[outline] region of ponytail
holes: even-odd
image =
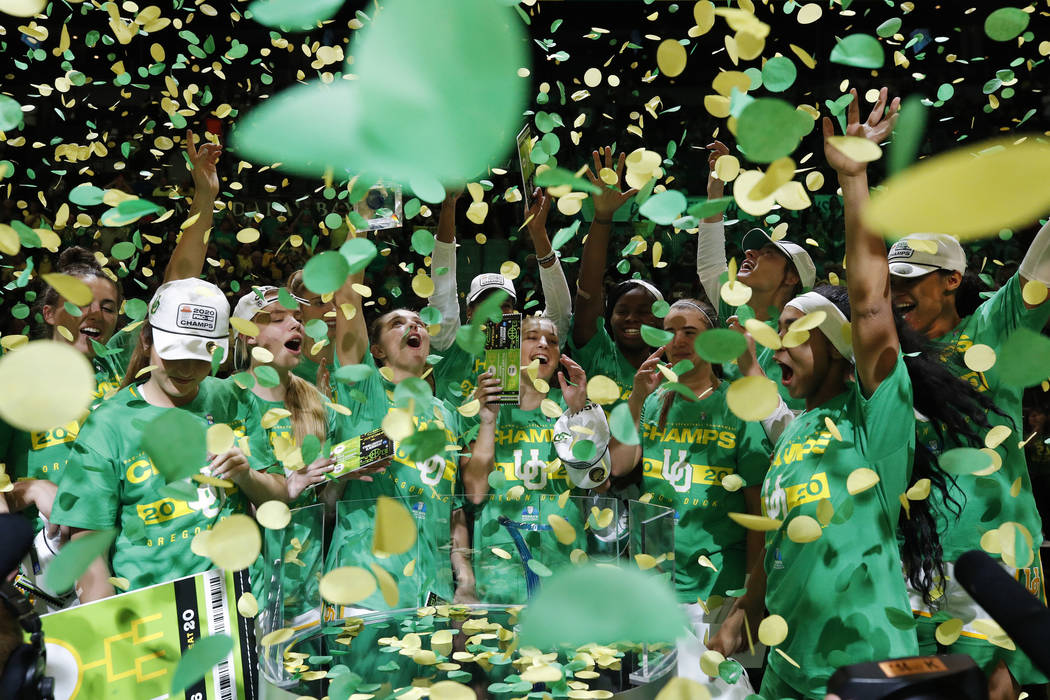
[[[143,321],[138,341],[131,356],[124,376],[120,386],[121,389],[137,382],[139,372],[150,364],[152,344],[152,327],[147,321]]]
[[[289,372],[289,384],[286,391],[284,402],[286,409],[291,413],[290,417],[293,427],[296,443],[300,446],[308,435],[313,435],[323,442],[327,434],[327,418],[321,393],[317,388],[305,380]]]

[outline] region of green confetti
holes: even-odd
[[[1030,21],[1030,15],[1019,8],[1006,7],[995,10],[987,17],[984,24],[984,32],[991,40],[1003,42],[1011,41],[1022,33],[1027,28]]]
[[[184,652],[172,675],[172,683],[170,693],[174,696],[201,679],[215,666],[224,660],[233,649],[233,640],[228,634],[216,634],[206,636],[196,640],[191,647]]]
[[[77,186],[72,189],[69,194],[69,201],[80,206],[91,206],[101,204],[103,200],[104,190],[86,183]]]
[[[342,383],[352,384],[364,381],[374,374],[374,368],[364,364],[342,366],[335,370],[331,375],[333,380]]]
[[[957,475],[970,474],[987,468],[992,465],[992,459],[990,455],[976,448],[960,447],[945,451],[938,457],[938,463],[941,469],[950,474]]]
[[[700,357],[712,364],[718,364],[732,361],[747,351],[747,341],[743,335],[733,330],[715,328],[700,333],[694,343],[695,350]]]
[[[896,34],[900,29],[902,25],[902,21],[901,18],[892,18],[885,21],[876,28],[876,32],[879,37],[888,38]]]
[[[899,118],[895,126],[888,156],[888,171],[892,175],[908,167],[914,161],[925,132],[927,117],[927,108],[923,105],[921,97],[917,95],[912,95],[905,99],[901,109]]]
[[[592,440],[582,439],[576,441],[572,446],[571,450],[574,457],[581,462],[588,462],[594,459],[596,452],[596,445]]]
[[[354,81],[336,80],[329,86],[317,80],[275,94],[242,118],[233,134],[232,147],[243,156],[265,164],[280,161],[287,170],[305,175],[323,175],[329,168],[369,173],[412,185],[415,194],[426,200],[414,180],[422,175],[443,182],[463,181],[484,170],[501,156],[525,106],[527,83],[516,76],[518,69],[529,64],[524,28],[506,4],[487,0],[458,0],[454,3],[436,3],[429,0],[397,0],[387,4],[373,22],[357,33],[348,53],[354,56]],[[287,126],[291,123],[311,124],[289,136]],[[425,90],[404,89],[407,85],[426,86]]]
[[[348,264],[348,274],[353,274],[363,271],[374,258],[378,255],[378,251],[374,243],[370,240],[366,238],[353,238],[348,240],[339,248],[339,253],[344,257]]]
[[[430,255],[433,251],[435,247],[436,238],[430,231],[423,229],[419,229],[412,234],[411,241],[412,249],[417,253],[424,256]]]
[[[628,404],[624,402],[615,406],[609,415],[610,431],[614,438],[623,444],[632,445],[636,445],[640,444],[639,433],[638,435],[637,424],[632,415]]]
[[[592,194],[601,194],[601,188],[595,185],[588,180],[577,177],[574,173],[563,168],[554,167],[547,170],[539,174],[535,178],[535,184],[540,187],[555,187],[567,185],[571,186],[574,191],[585,192]],[[546,158],[542,161],[546,163]]]
[[[565,568],[545,583],[536,596],[522,612],[519,638],[522,647],[552,648],[564,645],[575,647],[590,643],[607,644],[629,640],[634,643],[672,642],[686,630],[686,622],[672,587],[655,576],[630,568],[622,568],[613,575],[608,567],[584,566]],[[617,615],[609,615],[610,610],[618,611]]]
[[[343,4],[343,0],[255,0],[248,7],[253,19],[267,27],[287,29],[293,31],[305,31],[316,27],[317,23],[331,18]]]
[[[319,341],[327,337],[328,327],[327,323],[322,319],[312,319],[304,325],[304,330],[307,336],[316,341]]]
[[[21,106],[17,101],[10,97],[5,95],[0,95],[0,131],[11,131],[22,128],[23,123],[23,115],[21,110]]]
[[[103,556],[108,558],[109,550],[118,533],[116,529],[108,529],[87,534],[69,541],[59,550],[58,554],[48,567],[45,576],[48,588],[58,593],[62,593],[72,588],[76,581],[87,569],[96,558]]]
[[[277,372],[274,368],[267,365],[262,365],[254,369],[254,374],[257,381],[260,386],[268,388],[277,387],[280,383],[280,378]]]
[[[653,302],[651,308],[652,314],[658,318],[664,318],[669,311],[670,307],[669,303],[664,300],[658,300]]]
[[[1050,338],[1028,328],[1020,328],[1009,336],[999,349],[995,366],[1004,385],[1022,388],[1039,385],[1043,380],[1050,378]]]
[[[110,255],[117,260],[125,260],[130,258],[138,251],[132,242],[123,241],[115,244],[110,251]]]
[[[748,159],[757,163],[767,163],[790,154],[797,148],[803,138],[812,128],[814,121],[806,114],[796,110],[794,106],[783,100],[772,98],[763,98],[756,100],[743,109],[738,119],[737,130],[737,142],[740,149]]]
[[[137,321],[145,318],[148,310],[147,304],[144,300],[131,298],[124,301],[124,313],[131,321]]]
[[[906,630],[915,629],[917,622],[911,611],[905,611],[891,607],[885,607],[884,610],[887,618],[891,625],[900,630]]]
[[[201,419],[186,411],[174,408],[165,411],[158,417],[145,425],[141,439],[141,447],[151,459],[158,472],[169,482],[181,480],[199,472],[206,463],[205,429]]]
[[[428,429],[415,432],[404,439],[399,444],[399,448],[404,450],[409,459],[415,462],[422,462],[434,456],[444,452],[447,439],[444,429]]]
[[[733,201],[733,197],[722,197],[714,199],[703,200],[688,208],[687,213],[691,216],[697,219],[702,219],[719,214],[724,212]]]
[[[527,565],[530,570],[538,576],[543,577],[550,577],[553,573],[550,568],[535,558],[533,558],[528,560]]]
[[[303,268],[302,280],[307,289],[317,294],[323,295],[335,292],[341,288],[350,272],[350,264],[345,256],[336,251],[326,251],[312,257]]]
[[[837,43],[831,52],[829,59],[832,63],[866,69],[881,69],[886,61],[883,49],[877,38],[864,34],[853,34],[845,37]]]
[[[762,68],[761,73],[762,84],[771,92],[777,93],[785,91],[793,85],[797,77],[797,69],[791,59],[783,56],[778,56],[769,59]]]
[[[643,203],[639,209],[639,214],[660,225],[669,225],[677,219],[686,208],[687,202],[685,195],[675,190],[667,190],[652,196]]]
[[[641,335],[644,342],[652,347],[662,347],[672,340],[674,336],[672,332],[656,328],[642,323],[640,330]]]
[[[552,250],[558,250],[571,240],[578,231],[581,223],[580,220],[575,220],[570,226],[560,229],[553,238],[551,244]]]

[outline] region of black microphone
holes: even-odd
[[[1050,674],[1050,610],[1034,597],[997,562],[980,550],[971,550],[959,557],[954,569],[957,580],[978,604],[988,612],[994,620],[1043,674]]]

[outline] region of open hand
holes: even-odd
[[[853,98],[847,109],[847,122],[846,135],[864,138],[878,144],[889,138],[900,112],[900,97],[894,98],[887,109],[888,89],[884,87],[880,90],[879,97],[865,122],[860,122],[860,110],[856,88],[851,90]],[[841,175],[850,176],[861,174],[866,170],[866,163],[857,162],[831,145],[828,139],[834,135],[833,123],[829,117],[824,117],[822,122],[823,130],[825,156],[829,165]]]
[[[617,181],[615,185],[608,185],[598,177],[603,167],[600,150],[595,150],[593,154],[594,169],[588,168],[586,174],[591,183],[602,189],[601,194],[591,196],[594,207],[596,219],[610,219],[620,207],[636,194],[638,190],[633,188],[622,192],[626,154],[621,152],[616,163],[615,171],[617,176]],[[613,152],[611,147],[605,147],[604,152],[604,168],[613,169]]]
[[[565,367],[565,371],[558,371],[558,378],[562,394],[571,413],[576,413],[586,408],[587,401],[586,386],[587,380],[586,373],[580,365],[563,353],[560,359],[561,364]]]
[[[186,131],[186,153],[190,162],[195,191],[195,197],[203,197],[214,200],[219,191],[219,183],[216,166],[222,151],[221,145],[206,142],[202,143],[198,149],[194,143],[194,136],[191,130]]]

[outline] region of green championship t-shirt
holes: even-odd
[[[759,365],[767,377],[776,383],[778,391],[788,407],[797,412],[805,409],[805,399],[796,399],[791,397],[787,387],[782,384],[782,375],[780,365],[773,359],[776,351],[756,343],[756,357]],[[754,312],[749,306],[732,307],[719,297],[718,313],[720,322],[724,325],[729,317],[736,315],[740,317],[741,325],[748,318],[754,318]],[[722,364],[723,376],[727,381],[732,382],[742,376],[738,365],[735,361]],[[771,305],[769,309],[770,318],[764,322],[774,330],[778,332],[779,312]],[[722,282],[728,279],[727,275]]]
[[[572,549],[584,547],[587,513],[581,512],[580,499],[567,497],[562,507],[558,496],[573,489],[565,468],[560,465],[553,440],[556,419],[547,417],[539,408],[527,411],[514,406],[502,406],[495,434],[493,475],[487,500],[475,509],[473,562],[477,595],[481,602],[506,604],[525,603],[529,596],[528,580],[537,581],[537,575],[527,564],[530,558],[553,571],[569,566]],[[549,520],[550,515],[557,515],[565,519],[576,533],[576,541],[567,545],[559,543]],[[547,397],[566,408],[559,391],[553,390]]]
[[[214,567],[210,561],[191,552],[191,540],[199,531],[211,528],[229,514],[247,510],[247,500],[236,487],[226,489],[200,484],[187,478],[182,483],[196,490],[196,497],[187,501],[165,491],[166,482],[140,445],[143,427],[169,410],[183,411],[197,418],[203,426],[224,422],[233,428],[254,469],[265,469],[273,463],[272,454],[259,427],[244,424],[241,398],[223,380],[205,378],[194,401],[179,409],[157,408],[141,398],[137,385],[125,388],[99,406],[87,419],[70,454],[51,518],[58,524],[91,530],[118,529],[118,534],[109,555],[112,575],[129,579],[131,590],[198,573]]]
[[[35,479],[44,479],[58,484],[71,449],[79,433],[81,421],[76,420],[44,431],[24,431],[12,429],[11,440],[5,453],[8,473],[12,480]],[[92,409],[118,391],[126,368],[127,346],[121,342],[138,337],[125,333],[114,334],[107,348],[109,354],[97,356],[92,359],[95,376],[96,387],[91,404]],[[33,507],[25,515],[33,519],[37,530],[43,526]]]
[[[729,384],[723,382],[701,400],[691,401],[661,386],[645,400],[640,420],[644,490],[655,495],[652,502],[675,509],[675,586],[681,603],[695,603],[743,586],[746,569],[746,530],[731,520],[727,513],[747,511],[743,490],[727,491],[722,484],[723,477],[738,474],[748,486],[760,486],[768,466],[771,449],[760,423],[742,421],[729,410],[725,397]],[[662,426],[661,415],[665,402],[674,397]],[[718,571],[699,563],[699,556],[706,556]]]
[[[944,346],[941,359],[954,374],[988,396],[1005,416],[989,411],[986,416],[991,425],[1007,425],[1014,431],[996,450],[1002,458],[1002,468],[989,475],[955,475],[959,489],[951,492],[955,500],[962,504],[962,512],[957,521],[951,511],[931,492],[930,497],[940,518],[941,543],[946,561],[955,561],[965,550],[978,549],[981,535],[1007,522],[1019,522],[1029,530],[1037,547],[1043,538],[1040,517],[1036,507],[1023,449],[1018,444],[1023,441],[1022,404],[1023,388],[1002,384],[999,367],[995,365],[985,372],[976,372],[967,368],[963,360],[964,352],[975,344],[985,344],[997,350],[1016,329],[1025,328],[1040,331],[1050,317],[1050,303],[1028,311],[1024,304],[1018,274],[1014,276],[971,315],[962,320],[954,330],[936,341]],[[936,453],[959,445],[955,441],[941,446],[928,423],[919,422],[919,437]],[[1032,594],[1042,597],[1041,576],[1037,570],[1020,580],[1031,582]],[[1012,484],[1020,479],[1020,493],[1015,497],[1011,495]],[[1038,558],[1032,567],[1039,567]]]
[[[477,376],[486,370],[483,354],[471,355],[454,342],[450,347],[438,354],[442,359],[433,367],[434,376],[435,394],[438,398],[455,406],[463,404],[475,389]]]
[[[894,369],[869,398],[864,397],[858,384],[820,406],[804,413],[790,423],[775,445],[774,456],[761,490],[764,514],[783,523],[766,535],[767,610],[787,620],[788,636],[777,648],[802,667],[798,669],[777,652],[769,655],[769,666],[781,679],[807,698],[824,698],[826,684],[833,671],[843,665],[918,654],[896,534],[902,494],[909,482],[914,446],[915,422],[911,382],[901,355]],[[823,524],[817,540],[799,543],[787,535],[793,521],[803,516]],[[852,496],[846,489],[850,474],[862,467],[874,471],[879,481]],[[825,420],[833,421],[842,439],[836,439]]]
[[[604,320],[600,318],[596,322],[600,324],[596,332],[587,343],[580,347],[575,346],[570,331],[569,356],[582,366],[588,377],[603,375],[613,380],[620,390],[620,398],[615,404],[603,406],[608,413],[619,403],[625,401],[630,397],[637,368],[632,365],[618,348],[605,325]]]
[[[342,566],[365,566],[371,563],[383,568],[398,582],[399,600],[395,607],[423,605],[429,592],[448,601],[452,599],[450,519],[458,470],[458,451],[447,450],[420,462],[412,461],[400,443],[395,443],[395,457],[384,473],[375,475],[372,481],[348,480],[343,498],[337,509],[337,520],[327,561],[327,570]],[[417,537],[415,546],[406,553],[379,559],[372,554],[376,498],[382,495],[399,499],[416,519]],[[394,386],[374,370],[368,378],[353,384],[336,384],[338,402],[350,409],[359,434],[377,428],[393,404]],[[432,397],[426,405],[416,405],[412,420],[417,431],[433,429],[445,431],[446,446],[457,444],[461,431],[458,413],[441,400]],[[358,606],[371,609],[390,608],[378,591]],[[375,370],[374,359],[367,353],[363,363]]]

